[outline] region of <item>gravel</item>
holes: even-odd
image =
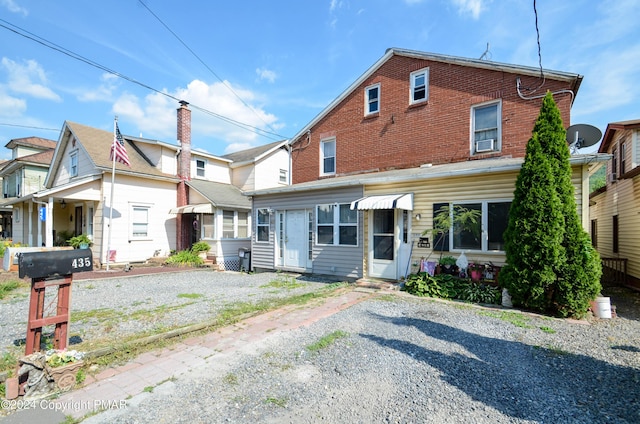
[[[384,294],[358,304],[311,325],[286,332],[275,331],[248,350],[212,356],[204,365],[128,400],[127,408],[107,411],[86,419],[85,423],[426,423],[640,423],[640,307],[637,294],[613,289],[618,317],[613,319],[561,320],[519,312],[408,296],[404,293]],[[74,310],[92,298],[93,306],[109,308],[143,302],[146,309],[178,302],[176,293],[203,293],[207,299],[165,315],[158,323],[185,322],[213,313],[210,306],[273,295],[290,295],[292,291],[255,288],[281,276],[273,274],[243,275],[217,272],[214,281],[209,273],[194,273],[167,276],[139,277],[129,280],[89,281],[74,289]],[[313,352],[308,347],[335,334],[333,342]],[[314,281],[296,291],[313,290],[325,285],[326,281]],[[118,325],[124,331],[143,324]],[[3,304],[0,319],[9,319]],[[91,334],[91,329],[83,328],[84,334]]]

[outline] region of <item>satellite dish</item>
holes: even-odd
[[[586,124],[576,124],[569,127],[566,131],[566,137],[570,147],[574,150],[594,145],[602,138],[602,132],[597,127]]]

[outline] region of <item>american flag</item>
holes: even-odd
[[[111,147],[110,156],[110,160],[113,161],[114,159],[114,151],[115,153],[115,160],[119,162],[128,166],[131,166],[126,150],[124,143],[124,140],[116,122],[115,129],[115,136]]]

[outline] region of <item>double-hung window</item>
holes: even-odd
[[[317,244],[326,245],[338,245],[357,246],[358,242],[358,210],[350,210],[350,204],[327,204],[317,206],[316,220],[316,229],[317,233],[316,240]]]
[[[268,209],[262,208],[257,210],[256,231],[256,242],[268,242],[269,240],[270,215]]]
[[[204,179],[205,175],[206,161],[201,159],[196,159],[196,176]]]
[[[132,218],[131,223],[131,238],[133,239],[148,238],[149,234],[149,206],[133,205],[131,208],[131,214]]]
[[[477,154],[500,151],[501,127],[501,101],[486,103],[479,105],[473,106],[471,111],[472,129],[472,145],[471,149],[473,154]]]
[[[78,154],[77,150],[71,152],[69,157],[70,159],[69,173],[70,177],[76,177],[78,174]]]
[[[365,88],[365,116],[373,114],[378,113],[380,109],[380,84],[376,84]]]
[[[321,161],[320,165],[321,169],[321,175],[331,175],[336,173],[336,141],[334,137],[329,139],[321,140],[320,147],[320,156]]]
[[[416,104],[428,101],[428,84],[429,68],[425,68],[420,70],[412,72],[410,77],[411,83],[410,104]]]

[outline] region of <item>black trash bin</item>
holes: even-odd
[[[250,270],[251,250],[250,250],[246,248],[240,248],[238,251],[239,261],[240,265],[240,269],[238,270],[242,271],[249,272]]]

